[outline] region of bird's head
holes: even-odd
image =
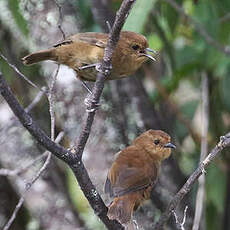
[[[148,60],[149,59],[153,61],[155,61],[155,58],[150,55],[149,52],[152,53],[156,53],[155,51],[150,49],[149,46],[147,39],[142,35],[134,32],[128,31],[122,31],[120,37],[120,41],[117,46],[122,45],[121,50],[127,54],[125,55],[128,55],[133,65],[135,62],[136,66],[140,67],[142,63]]]
[[[144,133],[134,140],[133,144],[137,145],[140,147],[145,149],[151,156],[153,158],[157,160],[161,161],[169,157],[171,153],[171,149],[175,149],[177,147],[171,143],[171,139],[169,135],[163,131],[159,130],[149,130],[145,132]]]

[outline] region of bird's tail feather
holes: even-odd
[[[22,58],[22,60],[23,64],[28,65],[30,65],[41,61],[48,60],[55,60],[55,56],[53,54],[53,49],[46,49],[48,50],[44,50],[33,53],[26,56]]]
[[[136,197],[130,194],[115,198],[109,207],[109,209],[107,215],[109,218],[110,219],[114,219],[118,220],[121,224],[126,224],[130,222],[132,217],[132,215],[136,200]],[[134,193],[133,195],[135,195]]]

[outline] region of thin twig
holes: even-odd
[[[178,205],[185,195],[191,190],[192,186],[208,166],[218,155],[223,149],[230,146],[230,132],[225,135],[226,136],[221,136],[219,141],[218,143],[212,150],[204,160],[200,163],[198,168],[194,171],[183,186],[170,202],[166,210],[162,215],[159,220],[155,225],[153,229],[158,230],[162,229],[164,225],[172,214],[172,210],[175,210]]]
[[[55,99],[54,92],[54,88],[57,78],[58,72],[59,74],[60,65],[58,65],[55,75],[51,79],[51,81],[49,85],[49,91],[48,96],[49,106],[49,110],[51,122],[51,140],[54,141],[55,137],[55,114],[54,109]]]
[[[175,2],[175,0],[162,0],[160,1],[164,1],[170,4],[179,14],[187,19],[194,27],[197,32],[204,38],[206,42],[214,47],[221,52],[230,57],[230,47],[228,46],[224,46],[217,41],[218,40],[213,39],[201,24],[197,22],[191,17],[187,14],[186,14],[184,10],[180,5]]]
[[[36,174],[30,181],[26,183],[26,187],[25,192],[21,197],[18,203],[15,208],[13,213],[11,217],[5,226],[3,230],[8,230],[11,225],[15,219],[19,210],[23,204],[25,199],[26,194],[34,183],[38,180],[42,173],[45,171],[49,164],[51,159],[51,152],[45,153],[48,154],[48,155],[43,165]],[[54,141],[55,137],[55,122],[54,105],[55,101],[54,94],[54,88],[57,77],[59,70],[60,65],[59,64],[56,72],[50,83],[49,87],[48,98],[49,104],[49,108],[51,123],[51,140]],[[58,140],[60,139],[59,137]]]
[[[25,112],[29,113],[40,101],[43,95],[46,94],[47,90],[47,88],[46,87],[42,87],[42,91],[39,91],[31,103],[24,109],[25,111]],[[1,129],[1,133],[4,133],[12,127],[18,124],[18,122],[17,118],[12,116],[9,120],[11,121],[10,123],[6,125]],[[6,175],[8,171],[8,174],[15,175],[19,174],[21,172],[18,172],[14,170],[9,170],[9,171],[6,169],[7,170],[6,172],[4,168],[2,172],[1,173],[1,168],[0,171],[0,175]],[[14,171],[16,172],[13,172]]]
[[[66,36],[64,30],[62,28],[63,18],[62,9],[61,5],[56,1],[58,0],[53,0],[58,8],[59,13],[58,26],[59,29],[62,34],[63,40],[65,40]]]
[[[67,163],[72,170],[84,194],[94,211],[106,226],[109,229],[124,229],[117,221],[111,221],[107,216],[107,209],[100,195],[95,188],[90,179],[87,171],[81,160],[81,156],[89,136],[94,118],[95,114],[95,107],[98,103],[104,86],[104,82],[111,69],[111,61],[113,52],[119,39],[119,34],[132,6],[135,2],[135,0],[124,0],[117,14],[116,19],[109,37],[105,51],[103,61],[102,60],[100,71],[97,75],[97,79],[94,88],[90,108],[92,112],[90,111],[79,139],[75,154],[67,150],[63,147],[53,142],[38,125],[29,114],[25,112],[15,97],[4,79],[2,74],[0,72],[0,92],[14,113],[18,118],[22,124],[36,139],[44,147],[60,159]]]
[[[74,154],[82,156],[87,140],[88,140],[91,129],[96,111],[97,106],[99,103],[102,92],[104,87],[104,83],[106,78],[110,73],[111,69],[111,65],[112,55],[117,43],[119,39],[120,32],[128,15],[131,8],[135,2],[135,0],[124,0],[118,12],[114,23],[110,33],[106,48],[105,47],[104,57],[102,62],[100,66],[100,70],[97,75],[97,79],[94,86],[92,91],[91,102],[90,106],[86,109],[89,111],[88,114],[87,118],[84,124],[83,125],[83,129],[80,135],[80,136],[76,142],[76,147],[72,150],[76,153]]]
[[[30,181],[26,183],[25,190],[18,202],[13,212],[13,213],[8,221],[4,227],[3,230],[8,230],[12,224],[16,217],[18,212],[22,206],[24,202],[25,198],[25,197],[27,193],[31,187],[36,181],[40,176],[42,173],[46,168],[47,167],[50,160],[51,155],[50,155],[47,150],[43,155],[47,155],[48,153],[48,157],[46,159],[45,163],[43,165],[36,174]],[[56,143],[60,142],[63,136],[63,132],[60,132],[55,141]]]
[[[24,197],[21,197],[18,202],[16,206],[12,215],[5,226],[4,226],[3,230],[8,230],[15,219],[17,215],[17,214],[24,202]]]
[[[111,32],[108,26],[107,22],[111,25],[113,25],[115,17],[115,16],[114,12],[110,9],[109,5],[109,1],[99,0],[91,0],[91,4],[93,6],[91,7],[94,18],[97,22],[101,26],[104,31],[108,31],[109,34]]]
[[[34,159],[34,160],[23,166],[13,170],[2,168],[0,170],[0,175],[3,176],[16,176],[23,173],[32,166],[44,158],[47,157],[47,152],[45,152],[41,155],[40,155]]]
[[[199,143],[201,142],[201,138],[200,136],[195,130],[192,126],[190,120],[186,118],[180,110],[178,106],[169,96],[166,90],[162,85],[159,80],[155,76],[151,74],[152,77],[156,87],[159,93],[164,99],[166,101],[170,108],[177,117],[179,121],[184,124],[195,143]],[[144,68],[144,69],[149,75],[150,70],[148,68]]]
[[[47,92],[47,88],[45,87],[40,88],[43,90],[38,92],[38,93],[33,100],[25,109],[26,112],[30,112],[40,101],[43,95]]]
[[[4,59],[11,68],[23,79],[32,86],[40,91],[44,92],[42,91],[45,91],[31,81],[22,73],[21,73],[17,67],[9,62],[9,61],[1,52],[0,54],[0,58],[1,56],[3,60]]]
[[[221,23],[224,23],[230,20],[230,12],[229,12],[226,14],[218,20],[220,24]]]
[[[177,227],[181,230],[185,230],[185,227],[184,226],[186,221],[186,217],[188,206],[186,206],[184,210],[184,213],[182,222],[181,223],[178,219],[178,217],[175,211],[173,209],[172,212],[173,213],[176,223]]]
[[[13,170],[1,168],[0,171],[0,175],[3,176],[15,176],[23,173],[32,166],[43,159],[43,158],[47,157],[48,153],[46,150],[45,152],[37,157],[27,164],[23,166],[18,168],[18,169]],[[55,141],[57,143],[59,143],[62,139],[64,137],[64,133],[63,131],[59,133]]]
[[[202,126],[202,131],[201,135],[202,135],[201,143],[201,147],[200,162],[202,162],[206,156],[208,152],[207,139],[208,132],[209,114],[209,106],[208,85],[208,78],[205,72],[202,75],[202,118],[201,122]],[[205,186],[205,176],[203,173],[198,180],[198,190],[197,192],[195,214],[192,230],[198,230],[200,225],[201,217],[203,216],[203,220],[205,220],[204,215],[202,215],[204,208]]]

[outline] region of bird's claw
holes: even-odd
[[[217,145],[218,148],[223,148],[224,146],[224,144],[225,140],[229,137],[224,136],[220,136],[220,140],[218,144]]]
[[[67,148],[67,152],[68,151],[74,154],[76,153],[75,147],[74,146],[72,147]]]
[[[94,99],[93,100],[91,96],[93,95],[89,94],[88,94],[84,101],[84,103],[86,106],[86,111],[90,113],[91,112],[93,112],[99,109],[100,105],[101,107],[100,103],[97,103]]]
[[[106,67],[103,72],[102,65],[100,64],[101,63],[97,64],[95,68],[96,68],[97,71],[103,74],[104,72],[105,75],[109,75],[111,71],[112,67],[112,64],[111,64],[107,67]]]
[[[86,69],[95,67],[96,68],[98,64],[99,66],[99,63],[95,63],[93,64],[84,65],[80,67],[78,67],[80,71],[81,70],[85,70]]]
[[[201,170],[202,174],[206,174],[206,169],[205,171],[204,165]]]

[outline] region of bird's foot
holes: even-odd
[[[90,113],[90,112],[94,112],[99,109],[100,105],[101,107],[100,103],[96,102],[92,97],[92,94],[88,94],[84,101],[84,103],[86,106],[86,111]]]
[[[79,70],[84,70],[90,68],[97,68],[97,66],[101,63],[94,63],[92,64],[84,65],[80,67],[79,68],[78,66]]]
[[[92,64],[84,65],[80,67],[77,68],[80,70],[84,70],[90,68],[95,68],[98,72],[103,73],[107,74],[105,75],[109,75],[109,74],[112,68],[112,65],[111,65],[105,69],[105,71],[102,70],[102,66],[101,63],[94,63]]]
[[[88,92],[88,93],[92,95],[92,92],[88,85],[84,82],[86,81],[81,80],[81,82],[83,86]]]

